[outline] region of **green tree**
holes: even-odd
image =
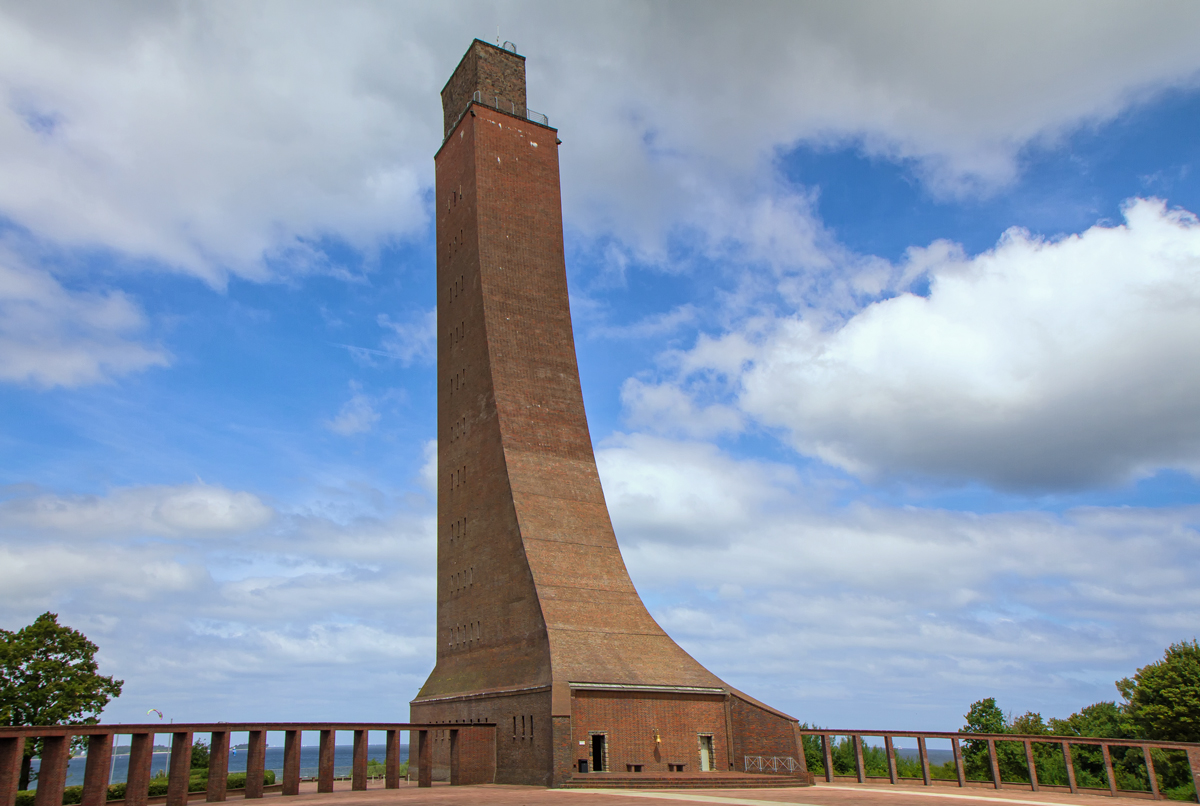
[[[990,697],[974,702],[965,716],[966,724],[960,729],[960,733],[991,733],[995,734],[1007,732],[1008,726],[1003,713],[996,703],[995,698]],[[964,770],[966,777],[973,780],[990,780],[991,776],[988,759],[988,748],[985,740],[968,740],[963,742],[963,753]]]
[[[210,761],[210,751],[208,745],[203,741],[195,741],[192,747],[191,758],[191,768],[205,770],[209,767]]]
[[[1115,683],[1126,703],[1124,710],[1139,733],[1146,738],[1168,741],[1200,742],[1200,646],[1194,638],[1191,643],[1185,642],[1171,645],[1166,651],[1163,659],[1138,669],[1133,678],[1125,678]]]
[[[58,624],[57,615],[47,612],[19,631],[0,630],[0,726],[97,724],[99,713],[112,698],[119,696],[123,681],[100,675],[95,658],[97,647],[78,631]],[[31,758],[40,752],[40,742],[26,740],[19,784],[19,789],[27,789],[31,775]]]

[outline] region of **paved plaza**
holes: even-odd
[[[428,803],[443,806],[624,806],[685,806],[689,804],[714,804],[718,806],[778,806],[783,803],[798,806],[994,806],[998,804],[1021,806],[1145,806],[1145,799],[1008,790],[976,789],[963,790],[901,786],[876,786],[825,784],[803,788],[736,790],[689,790],[683,791],[552,789],[525,786],[485,785],[457,787],[439,783],[430,788],[420,788],[413,784],[402,784],[399,789],[370,788],[365,791],[351,791],[349,782],[338,782],[333,794],[317,794],[315,782],[302,784],[301,794],[289,799],[289,806],[423,806]],[[268,794],[267,799],[280,796]]]

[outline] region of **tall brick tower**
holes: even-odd
[[[741,771],[745,755],[799,757],[795,720],[733,690],[682,650],[649,615],[629,577],[616,541],[596,468],[578,377],[564,261],[557,132],[526,110],[524,57],[475,39],[442,92],[445,140],[436,155],[438,375],[438,567],[436,667],[411,705],[411,719],[420,722],[492,721],[498,723],[497,782],[560,785],[583,772],[668,772]],[[449,764],[449,747],[434,741],[435,775]]]

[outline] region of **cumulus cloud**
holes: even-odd
[[[115,489],[105,496],[16,495],[0,502],[0,523],[4,528],[59,533],[71,537],[110,536],[134,537],[139,536],[185,537],[244,532],[264,526],[274,517],[274,510],[254,494],[201,483],[175,486],[144,486]]]
[[[970,701],[995,694],[1012,709],[1051,707],[1061,716],[1063,701],[1084,704],[1117,696],[1110,683],[1193,631],[1200,600],[1191,579],[1200,555],[1196,506],[1156,509],[1085,507],[1058,513],[1029,511],[983,514],[913,507],[836,505],[837,489],[822,489],[786,466],[734,457],[708,446],[639,436],[600,447],[597,457],[616,531],[630,572],[656,617],[687,649],[735,684],[789,708],[803,719],[837,723],[878,721],[880,713],[906,724],[953,725]]]
[[[710,433],[717,415],[734,424],[738,417],[779,430],[797,451],[866,478],[910,477],[962,483],[976,481],[1007,489],[1066,489],[1116,483],[1162,468],[1200,468],[1200,376],[1188,370],[1200,361],[1200,226],[1193,215],[1144,198],[1127,203],[1123,225],[1097,225],[1078,235],[1049,240],[1011,229],[991,251],[972,257],[945,242],[910,251],[905,263],[889,268],[883,286],[896,295],[863,305],[845,318],[806,308],[789,317],[752,317],[716,337],[701,336],[693,349],[668,355],[674,376],[658,383],[634,379],[626,383],[624,400],[631,421],[663,431]],[[929,279],[928,295],[894,292],[920,275]],[[724,398],[714,392],[713,377],[723,385]]]
[[[1011,230],[993,250],[969,260],[947,260],[930,267],[929,297],[905,294],[868,306],[834,332],[817,332],[803,320],[788,320],[767,342],[742,381],[741,407],[762,422],[783,428],[797,449],[858,473],[915,473],[954,479],[977,479],[1002,487],[1068,487],[1120,481],[1135,473],[1166,466],[1195,467],[1200,459],[1200,376],[1189,370],[1200,362],[1200,228],[1191,214],[1167,210],[1162,202],[1141,199],[1127,206],[1124,226],[1097,226],[1079,235],[1052,242]]]
[[[138,306],[126,295],[118,291],[89,292],[68,290],[48,272],[31,267],[11,252],[0,248],[0,380],[41,387],[73,387],[107,380],[154,366],[165,366],[169,358],[162,349],[139,342],[135,336],[146,327],[145,318]]]
[[[101,670],[126,680],[125,694],[107,710],[106,720],[137,720],[149,701],[177,716],[191,707],[193,719],[208,720],[248,716],[302,718],[369,717],[382,706],[400,717],[433,662],[434,520],[420,500],[398,499],[381,490],[323,487],[283,511],[273,510],[254,493],[198,484],[173,487],[130,487],[97,496],[41,493],[22,488],[7,488],[0,512],[0,626],[16,629],[47,609],[58,612],[63,623],[82,628],[101,646]],[[313,692],[311,675],[320,667],[327,685]],[[354,701],[372,703],[365,712],[345,701],[352,693]],[[254,680],[271,681],[266,689],[256,690]],[[145,541],[146,535],[173,539]]]
[[[681,433],[694,437],[709,437],[729,433],[736,433],[742,429],[744,417],[734,406],[719,403],[697,404],[695,392],[690,393],[672,384],[646,382],[637,378],[630,378],[623,383],[621,389],[621,403],[625,409],[627,422],[635,428],[647,428],[660,433]]]
[[[189,272],[219,287],[230,274],[262,279],[277,271],[339,271],[323,241],[337,238],[367,251],[425,228],[432,155],[442,137],[438,91],[471,37],[501,22],[529,55],[531,99],[563,128],[566,201],[570,219],[587,231],[616,229],[634,239],[658,240],[672,224],[705,225],[707,207],[722,198],[753,198],[754,171],[796,143],[858,142],[870,153],[914,162],[934,188],[992,187],[1013,177],[1020,147],[1115,113],[1165,87],[1191,85],[1200,65],[1191,37],[1200,13],[1191,3],[1032,6],[1018,3],[968,8],[949,2],[872,8],[766,3],[735,9],[720,3],[571,5],[459,3],[328,6],[316,3],[265,3],[252,9],[190,3],[162,6],[106,4],[87,10],[52,2],[6,7],[0,18],[0,213],[39,236],[63,244],[99,246]]]
[[[100,551],[62,545],[31,545],[0,539],[0,586],[5,592],[4,614],[20,611],[28,612],[52,608],[75,596],[90,598],[89,593],[103,600],[116,600],[140,607],[169,597],[201,591],[207,576],[201,566],[183,562],[163,551],[141,548],[135,549],[107,547]],[[7,513],[0,513],[0,519],[8,521]]]

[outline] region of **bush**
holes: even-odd
[[[246,785],[246,773],[233,773],[228,776],[227,781],[227,789],[244,789]],[[264,785],[273,785],[277,779],[273,770],[264,770]]]
[[[169,780],[165,773],[158,773],[150,782],[148,794],[153,797],[167,794]],[[193,770],[188,787],[189,792],[205,791],[207,784],[207,770]],[[64,806],[70,806],[81,803],[83,786],[77,785],[64,788],[63,802]],[[15,806],[34,806],[37,790],[22,790],[17,793]],[[126,792],[126,783],[115,783],[108,786],[108,800],[124,800]],[[246,778],[245,773],[234,773],[227,778],[228,789],[244,789]],[[267,769],[264,773],[264,785],[273,785],[276,780],[275,772]],[[401,765],[401,776],[406,774],[407,763]]]
[[[191,766],[193,770],[198,769],[207,769],[209,765],[210,753],[208,745],[203,741],[197,741],[193,743],[191,755]]]

